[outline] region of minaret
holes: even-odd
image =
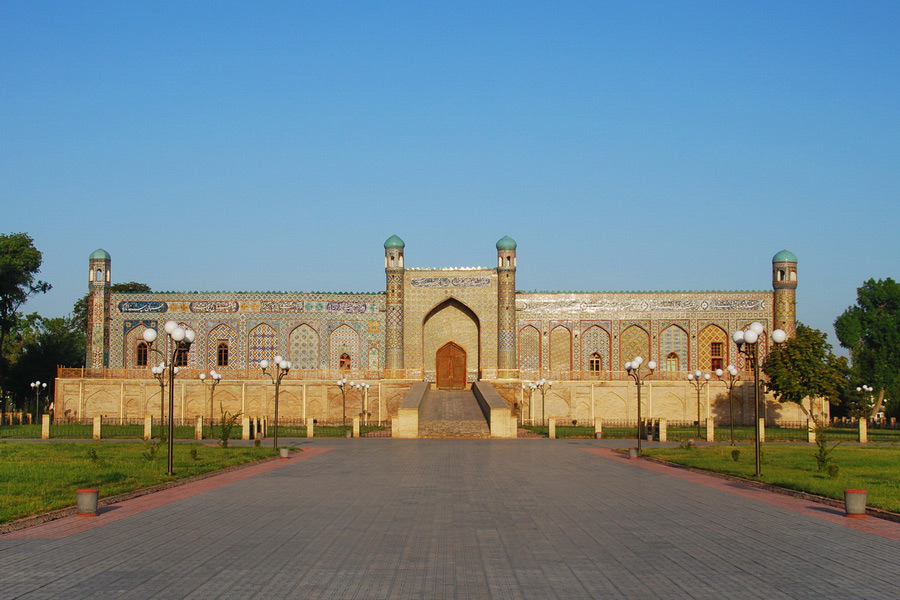
[[[89,290],[87,307],[86,364],[87,368],[102,368],[108,366],[109,326],[110,273],[111,257],[104,249],[97,249],[89,256]]]
[[[773,317],[774,325],[773,329],[779,328],[785,331],[789,338],[794,336],[796,329],[796,298],[797,276],[797,257],[791,252],[787,250],[782,250],[775,255],[772,260],[773,268],[773,280],[774,298]]]
[[[404,253],[405,243],[397,235],[393,235],[384,242],[385,253],[386,293],[385,371],[384,378],[404,378],[404,341],[403,328],[404,312],[403,308],[404,294],[403,290],[404,278]]]
[[[515,282],[516,266],[516,242],[508,236],[504,236],[496,244],[498,256],[498,353],[498,379],[513,379],[518,377],[516,346]]]

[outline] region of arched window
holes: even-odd
[[[595,352],[590,355],[589,362],[589,368],[590,372],[598,372],[602,370],[602,358],[600,354]]]
[[[677,372],[679,369],[679,358],[677,354],[672,352],[667,355],[666,359],[666,363],[665,370],[669,372]]]
[[[95,281],[100,282],[104,281],[103,280],[102,269],[97,269],[96,272],[96,277]]]
[[[183,342],[179,342],[178,347],[176,351],[174,364],[178,367],[183,367],[188,365],[188,350],[187,346]]]
[[[340,355],[339,364],[339,368],[342,370],[351,370],[351,358],[348,353],[344,353]]]
[[[220,341],[217,347],[217,366],[222,367],[227,367],[229,363],[229,347],[227,341]]]
[[[137,345],[136,360],[136,365],[139,367],[146,367],[148,364],[149,355],[148,346],[147,342],[141,342]]]

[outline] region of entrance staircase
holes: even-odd
[[[429,390],[419,408],[419,438],[490,438],[490,429],[476,398],[471,390]]]

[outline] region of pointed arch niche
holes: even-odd
[[[631,325],[623,331],[620,337],[620,358],[623,365],[617,365],[617,369],[624,369],[624,363],[631,360],[634,356],[640,356],[646,361],[651,360],[650,345],[650,337],[648,332],[643,328],[637,325]]]
[[[683,372],[688,370],[689,362],[689,338],[687,333],[683,328],[678,325],[673,324],[665,328],[659,335],[659,347],[660,367],[663,371],[670,372]]]
[[[539,330],[531,324],[522,328],[519,332],[517,349],[519,361],[519,370],[541,372],[541,336]]]
[[[718,368],[723,368],[728,364],[729,342],[729,337],[723,328],[711,323],[698,333],[698,353],[699,361],[698,368],[702,370],[714,370]]]
[[[570,330],[561,324],[551,330],[549,337],[549,363],[551,372],[563,372],[571,370],[572,360],[572,335]]]
[[[304,323],[293,329],[289,337],[289,359],[293,364],[294,369],[311,370],[319,368],[319,336],[316,330],[308,324]]]
[[[423,361],[427,380],[433,380],[430,375],[435,374],[437,350],[449,342],[453,342],[465,352],[468,378],[477,377],[480,372],[481,349],[480,340],[480,321],[475,313],[465,304],[453,298],[449,298],[435,306],[424,318],[422,328],[423,350]]]
[[[581,349],[582,363],[581,370],[594,372],[605,371],[609,369],[609,361],[611,340],[608,332],[604,328],[594,325],[585,330],[581,337]],[[599,357],[599,364],[595,361]]]
[[[230,326],[223,323],[220,323],[210,330],[207,336],[207,368],[216,369],[225,369],[231,366],[240,364],[238,358],[238,338],[236,330]],[[228,359],[228,365],[222,365],[220,360],[221,356],[220,347],[222,344],[226,344]]]
[[[248,336],[248,367],[255,368],[261,360],[265,359],[271,361],[278,352],[278,345],[277,332],[273,327],[266,323],[261,323],[251,330]]]
[[[357,368],[361,364],[360,355],[360,340],[358,332],[352,327],[346,323],[341,325],[332,331],[329,337],[329,348],[330,368],[335,369]]]

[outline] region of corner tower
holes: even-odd
[[[89,256],[89,289],[87,307],[86,364],[90,368],[100,368],[108,366],[110,284],[111,280],[110,273],[111,257],[104,249],[97,249]]]
[[[797,257],[791,252],[783,249],[772,258],[773,272],[774,305],[773,310],[774,328],[779,328],[785,331],[789,337],[793,337],[796,331],[796,298],[797,276]]]
[[[504,236],[497,242],[496,247],[498,255],[498,338],[497,346],[498,358],[498,379],[512,379],[518,377],[517,368],[516,337],[515,293],[516,255],[516,242],[508,236]]]
[[[404,343],[403,328],[404,312],[403,308],[404,296],[403,288],[404,272],[404,253],[405,243],[397,235],[393,235],[384,242],[385,256],[386,291],[385,373],[384,378],[402,378],[404,366]]]

